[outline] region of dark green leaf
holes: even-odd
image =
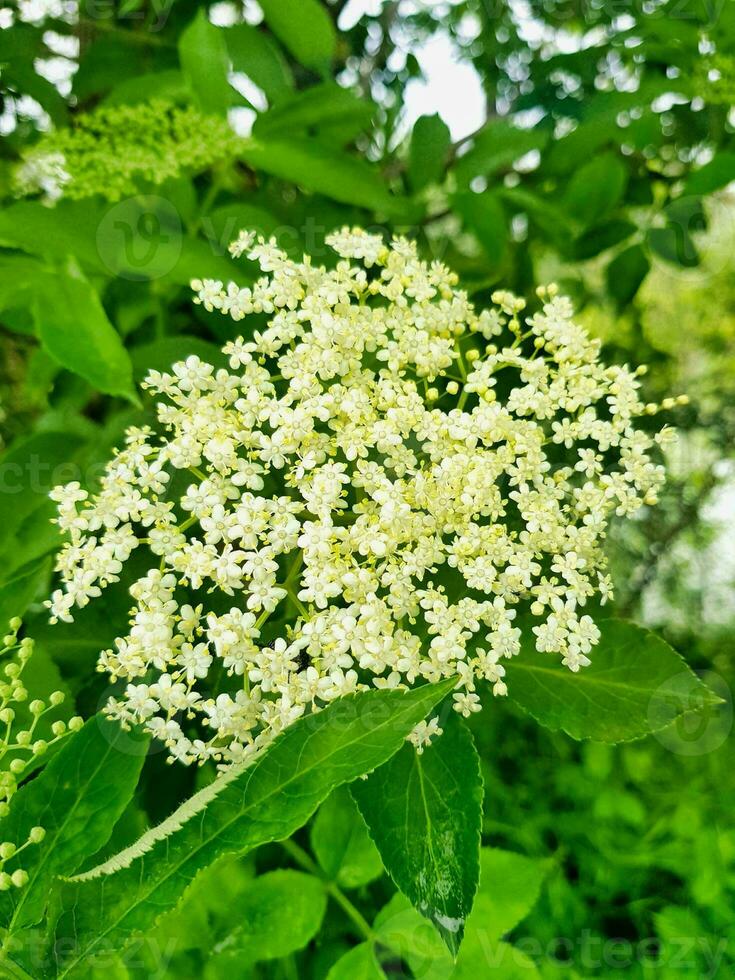
[[[594,257],[604,251],[626,239],[636,232],[636,226],[630,222],[622,219],[612,219],[585,232],[573,244],[573,250],[574,258],[583,261]]]
[[[506,217],[502,204],[497,195],[491,192],[479,194],[471,192],[461,192],[452,196],[453,208],[461,217],[465,226],[475,234],[494,268],[499,266],[504,258],[508,238]]]
[[[650,264],[645,252],[641,245],[633,245],[618,254],[607,267],[606,274],[608,290],[611,296],[617,303],[621,307],[625,305],[634,297],[650,268]]]
[[[315,140],[252,140],[245,143],[242,156],[250,166],[322,194],[341,202],[360,206],[390,215],[399,216],[404,215],[407,203],[391,195],[377,171],[365,161],[326,147]]]
[[[360,98],[350,91],[331,82],[313,86],[293,95],[257,118],[253,127],[253,135],[264,140],[291,138],[297,136],[315,135],[323,142],[334,142],[344,145],[360,133],[369,129],[375,113],[375,107],[372,103]]]
[[[536,129],[521,129],[506,120],[495,120],[490,122],[474,139],[472,147],[463,155],[459,157],[454,168],[458,182],[469,183],[475,176],[487,176],[500,170],[509,168],[514,162],[530,151],[543,149],[548,140],[548,132]]]
[[[331,17],[320,0],[262,0],[261,5],[268,26],[294,57],[304,66],[326,74],[336,52],[337,34]]]
[[[660,257],[673,264],[689,268],[699,265],[699,256],[695,245],[686,228],[680,225],[676,226],[671,226],[664,228],[651,228],[647,234],[647,241],[651,251]]]
[[[663,640],[651,632],[622,620],[609,619],[600,622],[601,639],[590,655],[591,664],[575,674],[562,664],[558,655],[536,652],[534,643],[535,635],[525,628],[521,654],[508,663],[506,671],[510,696],[540,723],[554,730],[562,730],[574,738],[611,742],[627,741],[664,729],[682,715],[696,710],[713,708],[720,700],[691,671],[682,657]],[[687,681],[687,699],[681,697],[681,680]]]
[[[438,114],[420,117],[414,124],[409,151],[408,174],[411,187],[415,193],[430,184],[439,182],[443,176],[451,143],[450,132],[447,126]]]
[[[469,731],[454,711],[443,724],[444,733],[420,754],[408,744],[392,759],[364,780],[357,781],[351,788],[389,874],[419,912],[433,922],[450,950],[455,954],[459,947],[478,883],[480,836],[482,813],[482,784],[478,757]]]
[[[267,841],[285,839],[307,820],[322,800],[336,787],[378,766],[398,750],[407,735],[446,694],[452,681],[407,692],[372,691],[338,700],[319,713],[302,719],[287,729],[272,746],[251,765],[227,773],[185,803],[171,817],[134,846],[103,865],[69,883],[62,891],[62,915],[57,928],[57,939],[74,939],[72,954],[58,964],[58,977],[82,975],[95,952],[121,948],[134,932],[148,928],[162,913],[177,903],[198,872],[226,853],[243,853]],[[48,972],[53,976],[57,968],[49,966]]]
[[[627,179],[627,170],[618,157],[608,153],[594,158],[577,170],[570,182],[564,197],[564,206],[569,216],[586,228],[606,217],[619,202],[623,194]]]

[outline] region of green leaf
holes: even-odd
[[[590,229],[582,234],[573,244],[573,257],[577,260],[583,261],[594,257],[628,238],[637,231],[636,226],[630,222],[622,219],[612,219],[604,223]]]
[[[564,205],[570,217],[580,223],[583,227],[588,228],[608,215],[619,202],[624,192],[627,179],[627,170],[622,162],[611,152],[594,158],[577,170],[570,182],[564,197]]]
[[[310,840],[312,849],[321,867],[330,879],[347,889],[355,888],[368,883],[381,875],[383,868],[380,856],[367,831],[366,825],[346,787],[338,787],[320,807],[311,829]]]
[[[244,963],[281,958],[304,947],[316,934],[320,928],[326,907],[326,894],[323,882],[315,876],[294,870],[274,870],[255,879],[237,899],[237,926],[215,947],[214,966],[224,973],[228,963],[236,971]]]
[[[521,129],[506,120],[492,120],[474,139],[472,147],[463,155],[459,157],[455,166],[455,173],[459,183],[469,183],[475,176],[487,176],[500,170],[509,168],[514,162],[532,150],[541,150],[548,142],[548,132],[536,129]]]
[[[320,0],[263,0],[260,4],[268,26],[299,63],[325,75],[336,53],[337,35],[332,19]]]
[[[294,87],[294,80],[288,64],[276,42],[264,32],[245,22],[226,29],[224,33],[227,46],[234,70],[246,74],[266,95],[271,102],[276,103],[288,97]]]
[[[695,245],[686,228],[681,225],[671,225],[665,228],[651,228],[647,233],[647,242],[651,250],[660,257],[673,264],[688,268],[694,267],[699,264],[699,256]]]
[[[148,928],[160,914],[175,905],[198,872],[226,853],[243,853],[263,843],[286,838],[306,822],[318,805],[334,788],[381,764],[400,748],[406,736],[447,693],[452,680],[440,684],[422,687],[409,692],[371,691],[340,699],[316,714],[301,719],[285,731],[269,749],[248,766],[231,770],[186,802],[178,811],[129,849],[65,886],[61,894],[62,913],[57,929],[57,939],[74,939],[73,950],[65,961],[58,963],[58,977],[81,975],[95,952],[120,949],[135,932]]]
[[[683,192],[684,195],[707,195],[725,186],[735,180],[735,153],[724,151],[716,154],[712,160],[699,169],[690,174],[685,184]]]
[[[48,890],[55,877],[73,873],[87,856],[93,855],[107,840],[117,820],[132,797],[146,753],[147,740],[122,731],[119,724],[96,715],[78,732],[70,736],[39,776],[19,789],[11,801],[9,814],[0,824],[0,838],[19,844],[24,843],[32,827],[41,825],[47,832],[41,844],[31,845],[19,857],[8,862],[7,870],[11,872],[16,862],[29,873],[29,882],[23,889],[0,893],[0,920],[7,929],[4,949],[20,929],[41,921],[48,899]]]
[[[63,272],[48,273],[39,277],[38,292],[34,306],[34,315],[39,338],[50,355],[65,368],[81,376],[97,389],[107,394],[125,397],[135,404],[139,401],[133,383],[131,362],[119,336],[110,322],[95,290],[75,263],[71,259]]]
[[[235,99],[235,93],[228,81],[229,59],[225,37],[222,30],[208,20],[206,9],[202,8],[181,34],[178,44],[180,64],[184,75],[188,82],[194,101],[203,112],[224,115]]]
[[[376,958],[372,943],[366,942],[353,948],[336,962],[328,972],[326,980],[385,980],[385,975]]]
[[[253,136],[265,139],[289,139],[295,136],[315,135],[323,142],[336,142],[343,145],[370,127],[376,110],[374,104],[358,97],[355,93],[332,82],[327,82],[298,92],[257,118],[253,127]]]
[[[474,980],[481,976],[492,976],[493,980],[540,980],[540,975],[534,961],[523,951],[505,942],[492,942],[479,930],[473,933],[470,940],[469,931],[466,946],[461,951],[451,975],[452,980]]]
[[[542,197],[521,187],[503,187],[498,192],[507,203],[516,211],[524,212],[532,223],[551,241],[559,245],[565,244],[571,233],[571,224],[564,210]]]
[[[602,638],[590,655],[591,663],[576,673],[563,666],[558,655],[536,652],[533,632],[524,629],[521,654],[506,665],[509,695],[540,723],[551,729],[564,731],[575,739],[591,739],[604,742],[628,741],[664,729],[681,715],[717,704],[721,700],[694,675],[682,657],[654,633],[622,620],[608,619],[598,623]],[[687,698],[683,700],[680,693],[683,680],[687,682]]]
[[[489,192],[479,194],[471,192],[460,192],[452,196],[452,207],[461,217],[465,226],[475,234],[494,268],[499,266],[504,258],[508,238],[506,216],[501,202],[496,194]]]
[[[315,140],[252,140],[246,142],[242,151],[244,159],[253,168],[297,184],[306,189],[320,193],[340,202],[359,206],[394,216],[404,215],[407,203],[391,195],[377,171],[365,161],[326,147]]]
[[[415,193],[428,185],[439,182],[443,176],[451,143],[450,132],[447,126],[438,114],[419,117],[414,125],[409,149],[408,174],[410,185]]]
[[[517,853],[496,848],[484,847],[481,852],[480,886],[468,928],[468,940],[470,928],[475,931],[482,930],[491,941],[501,939],[528,915],[538,899],[545,872],[545,863]]]
[[[637,244],[620,252],[608,265],[606,271],[606,278],[608,291],[619,307],[623,307],[634,297],[650,268],[650,263],[642,246]]]
[[[479,855],[482,812],[482,784],[478,757],[469,730],[453,710],[443,725],[445,732],[420,754],[409,744],[365,780],[357,781],[351,789],[388,872],[418,911],[433,922],[453,954],[459,949],[466,920],[470,912],[479,877]]]
[[[428,920],[418,913],[405,896],[399,892],[380,910],[372,926],[381,944],[387,947],[408,963],[416,977],[441,977],[450,975],[453,968],[452,958],[434,926]],[[432,971],[432,965],[436,965],[436,969]]]
[[[109,273],[98,251],[96,235],[104,211],[97,202],[90,199],[83,201],[60,201],[53,209],[35,201],[20,201],[0,210],[0,244],[21,249],[32,254],[58,259],[73,255],[81,262],[92,268]]]

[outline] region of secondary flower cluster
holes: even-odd
[[[506,694],[504,663],[521,649],[518,609],[535,618],[535,644],[575,671],[586,664],[600,633],[583,609],[588,598],[611,593],[602,544],[611,514],[628,515],[654,501],[664,475],[649,453],[671,430],[650,436],[635,423],[660,408],[640,402],[638,372],[599,361],[599,344],[574,323],[572,306],[551,287],[539,289],[537,312],[523,317],[524,302],[505,291],[493,295],[494,307],[478,313],[443,264],[419,260],[414,243],[346,229],[328,238],[339,258],[333,269],[290,260],[276,245],[243,232],[231,251],[257,261],[265,274],[251,287],[195,280],[196,301],[235,319],[267,313],[266,326],[225,345],[229,371],[190,357],[166,373],[150,372],[146,386],[157,395],[161,437],[148,428],[132,428],[93,498],[75,483],[57,490],[58,521],[69,538],[57,562],[64,586],[49,601],[53,617],[64,620],[120,577],[126,558],[143,545],[154,555],[151,569],[132,585],[131,630],[100,656],[100,668],[127,685],[107,710],[125,722],[141,722],[184,762],[235,763],[258,749],[299,716],[364,687],[393,688],[456,677],[455,708],[466,715],[479,709],[478,680],[488,680],[496,694]],[[414,745],[425,745],[439,726],[414,732]]]
[[[241,142],[224,119],[202,113],[192,107],[179,107],[161,98],[144,103],[106,107],[79,116],[73,127],[57,130],[46,135],[30,150],[15,174],[15,186],[19,195],[41,193],[51,202],[61,197],[78,198],[100,195],[112,201],[140,191],[140,181],[159,184],[185,171],[195,173],[221,160],[232,158]]]
[[[0,774],[0,820],[7,815],[10,801],[15,794],[20,780],[29,773],[51,746],[82,726],[82,718],[75,717],[66,722],[57,719],[51,726],[51,738],[40,738],[37,729],[39,722],[62,703],[65,697],[63,691],[53,691],[46,701],[36,698],[27,704],[29,693],[23,681],[23,674],[33,654],[33,641],[28,638],[18,641],[17,634],[22,622],[16,618],[10,622],[10,631],[0,642],[0,658],[7,658],[0,681],[0,722],[4,728],[0,741],[0,760],[2,767]],[[27,840],[19,844],[0,839],[0,891],[23,886],[28,882],[28,873],[16,863],[19,855],[27,848],[42,841],[45,836],[44,827],[31,827]],[[11,860],[16,867],[9,872],[4,869]]]

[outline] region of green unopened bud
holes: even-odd
[[[17,869],[12,873],[11,878],[12,883],[15,887],[20,888],[27,884],[29,877],[27,872],[21,869]]]
[[[52,732],[55,737],[59,737],[65,734],[66,730],[66,726],[65,722],[59,720],[53,723],[51,727]]]
[[[11,631],[16,635],[22,625],[22,619],[19,617],[13,617],[9,623],[9,627]]]
[[[12,760],[9,767],[10,771],[15,774],[19,774],[23,772],[25,768],[25,762],[21,759],[17,758]]]
[[[37,717],[44,712],[46,707],[45,702],[39,699],[35,699],[29,704],[29,709],[32,714]]]
[[[75,732],[80,731],[84,724],[84,719],[80,716],[74,716],[69,720],[68,725],[70,731]]]
[[[7,724],[11,724],[15,717],[15,711],[11,708],[4,708],[0,713],[0,722]]]
[[[4,842],[0,844],[0,859],[7,861],[16,853],[17,847],[13,842]]]
[[[40,826],[35,826],[31,828],[29,835],[29,841],[35,844],[40,843],[46,837],[46,832],[44,828]]]
[[[10,889],[12,885],[12,880],[10,876],[5,872],[0,872],[0,891],[6,891]]]
[[[58,690],[53,692],[50,696],[49,701],[52,706],[57,706],[63,703],[65,699],[65,695],[64,692]]]
[[[38,756],[43,755],[47,751],[48,747],[48,741],[40,739],[33,743],[32,749],[34,754]]]
[[[0,802],[0,818],[5,818],[8,814],[10,809],[8,803],[3,801],[4,802]]]
[[[30,744],[31,738],[31,732],[27,730],[23,730],[18,732],[15,737],[18,744],[22,746],[26,746]]]

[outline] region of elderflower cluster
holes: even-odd
[[[28,152],[15,174],[15,188],[18,195],[42,193],[47,201],[52,202],[63,196],[74,199],[100,195],[111,201],[139,192],[143,181],[157,185],[184,172],[196,173],[220,161],[233,158],[241,142],[223,118],[203,114],[193,107],[180,107],[160,98],[150,102],[101,108],[78,117],[72,127],[49,132]]]
[[[118,579],[132,551],[147,547],[151,568],[132,585],[131,630],[101,655],[99,666],[123,686],[106,710],[125,723],[141,723],[185,762],[233,763],[252,755],[295,719],[351,692],[371,688],[400,688],[455,677],[454,707],[465,716],[479,709],[478,682],[488,681],[496,695],[506,694],[505,663],[521,651],[518,610],[531,617],[536,648],[558,657],[574,672],[586,664],[600,634],[584,603],[612,594],[602,545],[609,519],[654,503],[664,475],[650,453],[671,431],[648,435],[636,422],[660,408],[640,402],[638,371],[600,361],[599,344],[574,322],[572,306],[551,287],[539,290],[535,312],[523,317],[525,302],[502,290],[493,296],[493,308],[478,313],[443,264],[420,261],[414,243],[345,229],[327,239],[339,257],[333,269],[291,260],[274,243],[243,232],[231,251],[258,262],[264,274],[252,287],[195,280],[196,301],[235,320],[266,313],[268,325],[224,346],[230,369],[217,369],[193,356],[164,373],[150,372],[145,385],[157,396],[161,436],[148,428],[131,428],[94,497],[75,483],[55,490],[59,522],[68,539],[57,561],[63,585],[48,602],[54,619],[65,620]],[[431,722],[412,733],[415,746],[427,745],[439,726]]]
[[[19,716],[29,697],[29,693],[23,682],[23,673],[33,654],[33,641],[25,638],[19,642],[17,636],[22,622],[17,618],[10,621],[10,631],[2,640],[0,658],[10,657],[3,670],[4,679],[0,680],[0,722],[2,726],[0,740],[0,820],[8,814],[10,801],[15,794],[19,783],[51,746],[82,725],[82,718],[72,718],[69,722],[55,721],[51,726],[52,739],[38,738],[36,730],[40,720],[64,701],[64,694],[60,691],[51,692],[47,703],[39,699],[30,701],[25,714],[30,720],[18,727]],[[19,866],[10,872],[5,871],[6,863],[17,858],[27,848],[42,841],[45,836],[45,829],[38,826],[31,828],[27,839],[21,844],[0,839],[0,892],[25,885],[28,880],[27,872]]]

